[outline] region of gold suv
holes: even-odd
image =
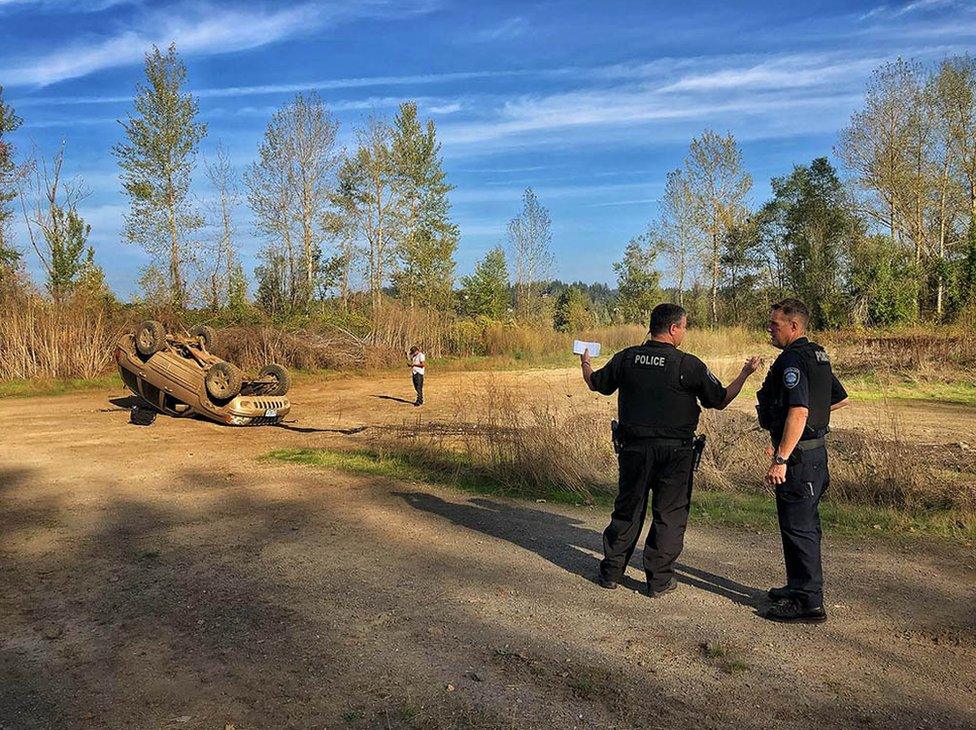
[[[290,386],[290,376],[286,369],[276,364],[269,364],[261,370],[256,378],[246,378],[240,369],[210,353],[209,349],[215,341],[215,331],[205,324],[184,335],[167,333],[161,322],[150,320],[141,324],[135,333],[123,334],[117,342],[115,357],[121,376],[127,387],[159,411],[174,416],[198,415],[227,425],[271,425],[279,423],[290,412],[291,404],[285,396]]]

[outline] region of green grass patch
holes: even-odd
[[[861,376],[845,381],[845,386],[852,399],[864,401],[904,400],[931,401],[976,406],[976,382],[970,381],[936,382],[897,380],[885,382],[873,374]]]
[[[275,450],[261,458],[348,472],[353,474],[440,485],[480,494],[536,500],[541,499],[555,503],[579,505],[585,500],[578,494],[557,488],[529,492],[509,489],[489,470],[464,462],[460,454],[442,453],[432,454],[426,451],[398,452],[364,449],[346,451],[340,450],[304,448]],[[821,505],[820,513],[824,529],[830,533],[853,537],[892,537],[905,538],[932,537],[967,542],[976,540],[976,519],[945,510],[914,513],[834,502],[827,499]],[[694,522],[762,531],[777,529],[775,501],[772,495],[761,493],[716,491],[697,489],[692,498],[691,518]],[[610,486],[594,489],[593,505],[603,508],[611,508],[614,497]]]
[[[54,396],[110,388],[121,388],[122,382],[118,374],[114,373],[90,379],[48,379],[12,380],[0,382],[0,398]]]

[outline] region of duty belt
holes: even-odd
[[[629,437],[629,442],[638,442],[642,444],[649,444],[668,447],[692,446],[694,440],[690,438],[685,439],[671,438],[645,437]]]
[[[820,438],[802,440],[798,442],[795,448],[801,451],[807,451],[826,446],[826,441],[825,437],[819,437]]]

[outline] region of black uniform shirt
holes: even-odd
[[[829,407],[846,399],[848,395],[842,384],[833,373],[827,355],[819,345],[812,343],[805,337],[801,337],[786,347],[777,358],[770,370],[762,387],[760,399],[766,398],[775,414],[769,427],[774,441],[778,443],[782,436],[782,431],[789,409],[797,406],[809,409],[808,422],[802,438],[807,439],[825,435],[829,426]],[[811,375],[817,379],[816,391],[821,399],[829,389],[829,403],[811,397]],[[822,378],[830,377],[829,386]]]
[[[727,391],[701,360],[694,356],[680,351],[672,345],[652,340],[618,352],[604,367],[592,373],[591,382],[594,390],[606,396],[618,391],[618,416],[621,424],[632,436],[646,438],[666,438],[687,439],[693,437],[700,412],[698,401],[706,408],[717,408],[724,402]]]

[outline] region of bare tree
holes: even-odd
[[[718,290],[721,274],[720,266],[724,243],[731,229],[746,216],[745,198],[751,188],[752,178],[742,167],[742,156],[734,137],[730,134],[723,137],[710,130],[705,130],[701,136],[692,140],[682,171],[697,226],[702,235],[701,261],[709,282],[709,305],[713,324],[718,323]]]
[[[234,213],[240,202],[240,195],[234,170],[222,145],[218,144],[214,160],[205,160],[206,173],[211,186],[216,194],[216,198],[209,207],[209,222],[215,233],[211,246],[208,277],[210,306],[215,311],[229,303],[231,289],[240,267],[237,250],[234,240],[236,232],[234,221]]]
[[[276,112],[269,123],[259,150],[259,160],[251,165],[245,176],[248,192],[248,201],[257,218],[257,226],[287,263],[287,298],[291,309],[307,309],[316,288],[323,245],[328,234],[322,225],[330,200],[338,159],[334,147],[339,124],[326,110],[319,96],[298,94],[291,102]]]
[[[81,181],[63,181],[62,174],[65,147],[63,141],[49,168],[45,160],[37,159],[27,180],[28,185],[19,192],[25,224],[31,244],[46,274],[46,287],[54,301],[60,303],[71,294],[88,265],[93,266],[93,251],[87,244],[90,227],[77,212],[77,205],[89,193]]]
[[[526,317],[531,310],[535,297],[537,284],[548,275],[553,261],[551,249],[551,222],[548,210],[541,204],[532,188],[527,188],[523,194],[522,209],[518,215],[509,221],[507,229],[508,250],[509,260],[512,261],[516,309],[519,316]]]

